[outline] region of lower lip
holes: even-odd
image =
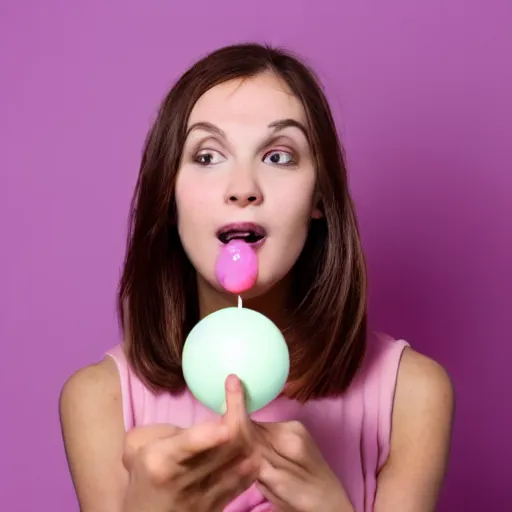
[[[266,239],[266,237],[264,237],[256,242],[248,244],[249,245],[253,248],[256,249],[262,246],[264,243]]]

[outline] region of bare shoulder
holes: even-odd
[[[127,475],[122,463],[124,432],[121,389],[119,377],[115,363],[109,356],[100,362],[80,369],[65,382],[61,392],[59,405],[63,438],[70,471],[81,509],[85,512],[115,511],[120,508],[127,479]]]
[[[60,398],[60,406],[65,408],[72,406],[77,398],[88,400],[91,396],[91,392],[103,394],[105,392],[120,398],[121,393],[118,373],[115,363],[110,357],[107,357],[100,362],[83,367],[70,376],[63,386]]]
[[[115,362],[109,357],[97,363],[82,368],[75,372],[64,384],[60,395],[59,406],[61,419],[65,441],[68,436],[72,437],[77,430],[81,431],[85,425],[105,417],[118,417],[122,420],[122,402],[120,382]]]
[[[379,482],[375,510],[382,511],[393,510],[395,506],[404,511],[429,511],[435,509],[448,464],[455,405],[455,396],[453,384],[447,371],[436,361],[409,348],[405,347],[399,367],[393,410],[389,457],[379,475]]]
[[[405,348],[402,357],[398,373],[395,398],[393,420],[398,429],[403,422],[407,425],[417,419],[429,424],[438,421],[444,424],[451,424],[455,403],[455,395],[452,380],[444,367],[434,360],[410,348]]]
[[[454,400],[454,389],[450,376],[444,367],[434,360],[410,348],[405,348],[402,357],[401,362],[399,367],[395,403],[395,407],[416,408],[420,406],[433,406],[439,409],[447,408],[451,410]]]

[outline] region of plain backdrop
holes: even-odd
[[[119,341],[114,300],[123,255],[129,202],[136,177],[143,140],[160,100],[176,78],[200,56],[224,44],[245,41],[268,42],[293,49],[315,67],[325,85],[347,154],[351,186],[358,210],[371,280],[371,326],[408,340],[412,346],[442,363],[452,375],[458,399],[451,463],[439,511],[512,511],[512,401],[510,312],[512,300],[512,170],[510,146],[512,135],[512,5],[509,0],[410,0],[206,1],[0,1],[0,441],[0,509],[18,512],[78,510],[63,451],[58,416],[58,396],[65,379],[78,368],[100,359],[105,351]]]

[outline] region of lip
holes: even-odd
[[[257,241],[258,242],[248,243],[249,247],[250,246],[254,249],[256,249],[260,247],[265,243],[266,239],[266,237],[264,237]]]
[[[217,231],[216,235],[219,236],[229,231],[252,231],[258,235],[262,237],[266,237],[266,230],[260,225],[255,223],[247,222],[236,222],[234,223],[227,224],[223,226]]]
[[[254,248],[260,247],[265,241],[267,233],[264,227],[258,224],[250,222],[235,222],[233,223],[227,224],[221,227],[216,233],[217,239],[224,233],[231,231],[252,231],[256,234],[262,237],[261,239],[256,242],[247,244]],[[218,241],[222,244],[222,242]]]

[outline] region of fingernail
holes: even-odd
[[[240,387],[240,382],[237,376],[232,374],[227,377],[226,384],[226,386],[229,391],[234,392],[239,391]]]

